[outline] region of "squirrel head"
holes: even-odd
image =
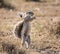
[[[33,21],[31,20],[35,19],[34,13],[31,11],[27,11],[29,12],[22,12],[19,14],[21,18],[22,18],[26,21]]]

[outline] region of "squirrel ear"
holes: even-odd
[[[23,12],[18,12],[18,14],[22,19],[23,15]]]
[[[20,12],[19,15],[21,18],[25,18],[26,14],[25,12]]]
[[[22,18],[22,14],[20,14],[21,19]]]

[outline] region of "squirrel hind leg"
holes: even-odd
[[[30,36],[27,36],[25,42],[26,48],[29,48],[30,43],[31,39],[30,41]]]

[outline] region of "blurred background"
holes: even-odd
[[[60,0],[0,0],[0,54],[50,54],[48,53],[53,54],[59,54],[60,52]],[[20,44],[21,40],[18,38],[14,37],[13,33],[12,32],[13,29],[15,24],[18,22],[24,20],[20,18],[18,14],[20,12],[25,12],[27,11],[33,11],[36,17],[36,18],[35,20],[31,22],[31,34],[30,32],[31,38],[31,44],[29,49],[27,49],[23,48],[25,47],[21,48],[21,42]]]

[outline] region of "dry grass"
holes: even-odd
[[[60,17],[59,19],[60,13],[60,3],[59,5],[60,2],[57,3],[59,4],[54,3],[54,1],[50,0],[51,1],[47,0],[46,0],[47,2],[48,3],[41,2],[43,3],[29,2],[24,2],[20,1],[20,2],[13,0],[13,2],[12,4],[16,6],[17,7],[16,10],[12,11],[4,9],[5,8],[0,9],[0,44],[1,42],[0,46],[0,50],[1,54],[4,54],[4,52],[7,54],[6,50],[7,51],[6,49],[5,49],[6,51],[3,50],[3,46],[2,46],[3,44],[5,48],[6,46],[7,45],[8,45],[7,49],[8,48],[11,46],[12,47],[13,46],[15,50],[17,48],[20,53],[21,50],[19,50],[20,47],[21,49],[21,40],[13,36],[12,31],[13,27],[16,23],[17,22],[23,20],[21,19],[20,18],[17,14],[19,11],[26,11],[33,10],[34,14],[35,12],[36,18],[33,22],[31,22],[32,29],[31,27],[31,44],[29,49],[22,48],[23,49],[25,50],[22,50],[24,52],[24,51],[28,54],[28,53],[31,54],[36,54],[34,53],[39,54],[41,53],[40,50],[43,51],[43,50],[48,51],[49,50],[56,51],[60,51],[60,43],[59,45],[60,41]],[[18,4],[21,2],[21,5]],[[14,4],[19,3],[16,5]],[[8,1],[11,2],[12,2],[12,1]],[[5,0],[7,1],[9,0]]]

